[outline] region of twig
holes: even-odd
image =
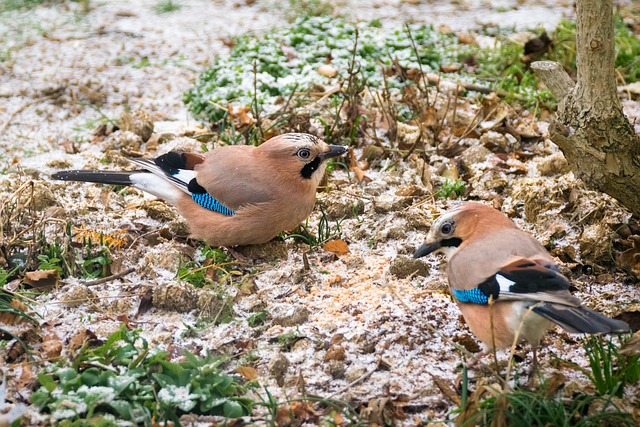
[[[254,83],[253,81],[254,87],[254,99],[256,124],[257,129],[260,136],[261,142],[264,138],[264,134],[262,128],[262,124],[259,110],[259,106],[257,96],[257,60],[254,60],[253,65]]]
[[[118,279],[127,275],[135,271],[135,267],[131,267],[131,268],[116,274],[102,278],[91,281],[86,281],[82,282],[84,285],[89,286],[94,286],[109,282],[110,281]]]
[[[379,361],[375,368],[369,371],[362,375],[361,376],[344,387],[326,397],[326,399],[330,399],[335,396],[339,394],[341,394],[348,390],[352,387],[362,382],[366,379],[370,377],[380,366],[380,362]]]
[[[405,27],[411,41],[414,52],[416,56],[416,61],[417,61],[421,76],[422,76],[424,84],[424,91],[427,104],[427,107],[429,107],[430,103],[428,91],[427,76],[423,71],[418,50],[410,29],[409,24],[405,24]]]

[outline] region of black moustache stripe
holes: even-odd
[[[306,179],[310,179],[313,174],[318,168],[321,162],[321,160],[319,156],[317,156],[310,162],[305,165],[300,172],[302,177]]]

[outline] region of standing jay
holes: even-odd
[[[324,174],[327,159],[346,153],[346,147],[330,145],[309,134],[289,133],[273,137],[258,147],[242,145],[219,147],[203,155],[173,151],[153,159],[129,159],[143,169],[132,171],[72,170],[57,172],[51,176],[55,179],[131,186],[152,194],[175,206],[187,222],[192,236],[201,239],[214,246],[231,246],[263,243],[272,239],[280,232],[294,228],[310,214],[314,208],[317,188]]]
[[[471,331],[490,349],[504,349],[512,346],[516,337],[528,341],[532,347],[535,361],[536,350],[542,337],[554,323],[573,333],[594,334],[629,331],[629,326],[624,322],[612,319],[581,305],[580,300],[569,293],[569,280],[560,273],[554,260],[537,240],[521,230],[509,219],[497,210],[479,203],[467,202],[459,205],[443,214],[432,225],[425,243],[416,250],[414,258],[422,257],[433,252],[443,252],[448,260],[448,280],[450,289]]]

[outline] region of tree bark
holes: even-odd
[[[556,119],[550,127],[550,139],[559,146],[575,174],[587,184],[616,198],[636,215],[640,214],[640,141],[623,113],[616,86],[615,71],[615,56],[612,0],[577,0],[577,11],[576,51],[577,57],[577,83],[572,85],[565,71],[557,64],[547,61],[533,63],[532,67],[559,101]]]

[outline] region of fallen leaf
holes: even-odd
[[[478,43],[474,35],[466,33],[459,33],[457,37],[459,42],[462,44],[473,45],[478,45]]]
[[[0,314],[0,324],[12,326],[20,324],[30,320],[18,314],[7,311],[2,311]],[[26,305],[14,297],[9,303],[12,308],[19,311],[25,312],[29,309]],[[11,298],[11,294],[7,297]],[[3,295],[2,298],[6,298]]]
[[[152,301],[153,293],[153,289],[149,287],[141,297],[137,312],[135,317],[139,317],[149,311],[153,307]]]
[[[136,328],[137,324],[138,323],[134,321],[129,318],[127,314],[122,314],[115,317],[120,322],[125,324],[128,330],[132,330]]]
[[[318,416],[311,403],[307,401],[293,401],[279,407],[276,415],[275,424],[278,426],[282,426],[301,425],[300,421],[309,423],[317,420]]]
[[[255,368],[247,366],[241,366],[236,369],[236,372],[242,376],[245,380],[252,381],[256,379],[257,377],[257,371]]]
[[[349,249],[348,245],[345,241],[340,239],[332,240],[325,243],[323,248],[325,252],[331,252],[337,255],[343,255],[349,253]]]
[[[635,355],[640,355],[640,334],[636,333],[634,336],[621,346],[619,350],[619,354],[627,357],[631,357]]]
[[[72,353],[81,348],[87,341],[92,340],[96,340],[97,336],[91,330],[84,328],[86,329],[82,329],[70,339],[67,345],[67,350]]]
[[[564,386],[567,380],[566,376],[560,372],[555,372],[551,374],[551,376],[546,378],[545,381],[544,393],[550,398],[552,398],[557,395],[558,390]]]
[[[59,358],[62,352],[63,346],[57,335],[52,328],[50,328],[43,331],[41,335],[43,339],[42,348],[46,356],[50,361],[54,361]]]
[[[460,69],[460,65],[456,64],[449,64],[445,65],[441,65],[440,67],[440,71],[444,73],[451,73],[458,72]]]
[[[632,242],[633,246],[629,249],[617,255],[617,262],[625,269],[632,272],[637,275],[640,275],[640,236],[636,235],[632,235],[627,239]]]
[[[346,359],[346,350],[342,346],[338,344],[334,344],[329,347],[325,354],[324,359],[323,357],[324,362],[328,362],[333,360],[338,361],[342,361]]]
[[[60,278],[58,270],[38,270],[25,273],[23,283],[28,285],[40,291],[45,292],[55,288],[58,284]]]
[[[462,402],[460,397],[452,385],[445,380],[433,374],[430,374],[435,384],[441,392],[455,404],[458,406],[461,406]]]
[[[253,125],[255,122],[255,120],[251,114],[251,108],[246,106],[229,106],[228,109],[230,119],[232,120],[236,129],[241,129]]]
[[[323,76],[328,78],[332,78],[336,76],[338,74],[338,70],[333,67],[332,65],[328,64],[323,64],[317,70],[319,74]]]
[[[354,147],[349,147],[349,157],[350,171],[356,175],[356,179],[359,183],[363,182],[371,182],[371,179],[365,175],[364,170],[365,169],[364,165],[357,161],[353,148]]]

